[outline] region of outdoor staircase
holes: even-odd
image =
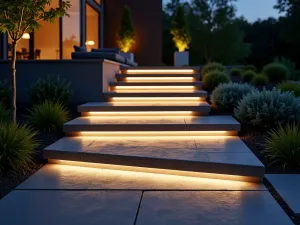
[[[116,74],[116,80],[110,83],[110,91],[104,94],[106,102],[96,102],[84,104],[77,107],[82,116],[65,124],[63,128],[66,136],[46,148],[43,153],[44,157],[52,163],[70,164],[74,165],[153,173],[174,174],[181,176],[207,177],[212,178],[261,182],[264,175],[264,166],[237,135],[241,128],[240,123],[230,116],[210,116],[210,105],[206,102],[207,92],[202,90],[202,85],[198,71],[185,67],[180,68],[152,67],[148,68],[138,67],[120,71],[120,74]]]

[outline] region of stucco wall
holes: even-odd
[[[129,6],[132,12],[133,21],[136,31],[137,38],[136,43],[133,47],[132,51],[134,52],[136,60],[140,65],[160,65],[162,62],[162,32],[163,28],[162,5],[162,0],[105,0],[104,3],[105,12],[104,21],[104,32],[105,36],[104,41],[104,47],[117,47],[116,40],[116,34],[119,27],[120,22],[122,13],[125,5]]]
[[[29,99],[28,91],[33,83],[34,83],[41,77],[46,77],[49,75],[60,75],[61,78],[71,83],[71,89],[73,93],[71,98],[70,103],[82,103],[94,101],[102,101],[103,99],[102,93],[108,90],[108,82],[113,80],[117,71],[119,70],[120,66],[118,63],[100,60],[30,60],[26,61],[17,61],[17,102],[22,103],[27,103]],[[6,80],[10,82],[10,61],[0,61],[0,80]]]

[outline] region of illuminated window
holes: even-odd
[[[99,48],[99,13],[93,9],[90,5],[86,4],[86,46],[88,51],[91,51],[92,48]]]
[[[45,22],[41,22],[41,28],[35,31],[34,36],[34,59],[59,59],[60,55],[59,50],[60,46],[59,41],[60,36],[59,34],[60,30],[59,27],[59,19],[58,19],[53,23]],[[59,1],[61,0],[53,0],[50,6],[47,6],[46,9],[47,10],[51,8],[55,8],[59,6]]]
[[[101,0],[95,0],[97,4],[98,2],[99,6],[101,4]]]
[[[16,54],[17,60],[25,60],[29,59],[30,54],[29,49],[29,43],[31,36],[29,33],[25,33],[23,36],[23,38],[21,38],[17,44],[17,50]],[[12,42],[10,38],[8,36],[8,59],[11,60],[12,58]]]
[[[79,46],[80,44],[80,10],[79,12],[80,7],[79,0],[72,0],[70,1],[72,6],[68,11],[68,15],[69,13],[70,17],[64,16],[63,19],[62,31],[63,51],[63,59],[71,59],[71,55],[73,51],[73,46],[75,45]]]

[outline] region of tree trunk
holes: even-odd
[[[12,64],[11,69],[12,67],[11,85],[11,122],[16,123],[16,50],[17,44],[14,40],[12,43]]]

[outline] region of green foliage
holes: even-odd
[[[244,67],[244,71],[250,71],[257,72],[257,68],[253,65],[247,65]]]
[[[251,82],[253,78],[257,75],[256,72],[255,72],[251,70],[248,70],[244,72],[242,76],[242,80],[245,82]]]
[[[69,119],[69,114],[65,106],[60,103],[48,101],[46,99],[46,101],[33,107],[33,110],[29,111],[29,123],[40,130],[46,132],[56,132],[61,130],[64,123],[68,121]]]
[[[293,92],[296,97],[300,97],[300,85],[299,83],[289,82],[282,82],[284,83],[280,83],[277,87],[279,89],[285,92],[288,91]]]
[[[270,133],[269,131],[269,136],[266,141],[266,149],[263,153],[270,159],[272,163],[278,163],[282,164],[284,168],[288,166],[289,167],[300,167],[300,128],[295,122],[293,125],[289,124],[284,128],[281,124],[277,130],[273,129]]]
[[[230,72],[230,75],[234,77],[241,77],[242,75],[242,70],[238,68],[232,68]]]
[[[135,34],[135,30],[133,25],[130,8],[126,5],[124,8],[123,12],[119,29],[117,34],[118,38],[117,43],[119,44],[118,45],[123,52],[128,52],[131,50],[130,49],[135,42],[135,38],[136,38]]]
[[[53,0],[8,0],[0,0],[0,32],[7,33],[12,40],[17,42],[21,39],[24,32],[31,32],[36,29],[40,28],[42,21],[53,22],[58,18],[68,15],[67,11],[71,6],[70,1],[66,0],[62,1],[59,7],[55,8],[50,8],[48,7]]]
[[[5,122],[9,121],[10,117],[9,116],[9,112],[5,107],[1,101],[0,103],[0,124],[1,122]]]
[[[220,84],[225,83],[229,83],[230,81],[230,79],[226,72],[219,71],[215,70],[210,72],[206,75],[204,76],[203,81],[203,85],[206,90],[213,90],[215,88]]]
[[[173,40],[176,46],[180,52],[184,51],[184,50],[189,48],[189,45],[191,41],[191,38],[188,30],[186,18],[185,14],[184,9],[182,6],[178,6],[175,13],[174,17],[172,21],[172,26],[171,31],[170,31],[173,36]]]
[[[221,64],[217,62],[212,62],[208,64],[203,67],[202,72],[202,78],[204,78],[204,76],[210,72],[215,71],[219,71],[224,72],[226,71],[225,67]]]
[[[223,111],[233,111],[233,110],[237,105],[241,99],[248,94],[253,92],[257,90],[256,89],[248,84],[229,83],[227,84],[221,84],[212,92],[211,99],[213,106]]]
[[[291,80],[298,80],[298,76],[296,72],[296,64],[289,59],[285,57],[276,57],[274,60],[275,63],[279,63],[285,66],[288,70],[288,79]]]
[[[269,64],[264,67],[262,72],[266,75],[267,75],[270,81],[275,82],[281,82],[287,80],[288,76],[288,70],[285,65],[278,63],[273,63]]]
[[[33,156],[38,145],[34,138],[36,134],[33,130],[26,125],[20,125],[9,123],[2,123],[0,126],[0,173],[6,172],[12,169],[15,170],[26,169],[27,166],[32,162]]]
[[[39,78],[37,82],[30,88],[29,93],[30,100],[31,104],[38,104],[43,102],[47,100],[55,102],[56,101],[66,105],[68,104],[71,94],[70,87],[70,83],[66,83],[66,81],[61,79],[60,79],[59,75],[57,76],[53,76],[51,75],[46,78]]]
[[[295,97],[292,92],[282,92],[279,90],[273,89],[272,91],[262,90],[264,91],[250,93],[241,100],[238,105],[234,112],[236,118],[243,123],[252,125],[257,126],[266,126],[273,125],[277,123],[285,123],[291,121],[298,121],[300,118],[300,100]]]
[[[253,77],[252,82],[252,84],[256,86],[266,86],[268,82],[268,77],[266,75],[262,74],[257,74]]]

